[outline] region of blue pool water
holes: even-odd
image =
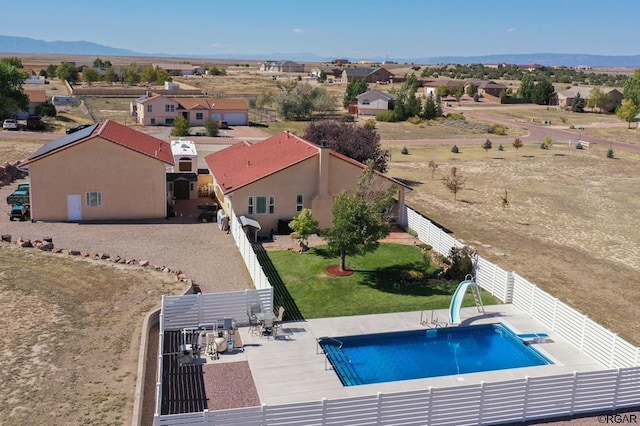
[[[320,344],[343,384],[348,386],[489,371],[552,364],[549,360],[529,345],[525,345],[512,331],[502,324],[488,324],[475,326],[431,329],[357,336],[348,336],[320,339]]]

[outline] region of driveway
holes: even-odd
[[[198,223],[196,219],[200,211],[196,205],[205,203],[208,199],[180,201],[176,204],[177,218],[151,220],[144,223],[127,223],[123,222],[88,224],[45,222],[11,222],[5,214],[0,215],[0,234],[10,234],[14,242],[19,238],[35,240],[47,236],[51,237],[56,248],[71,250],[78,250],[84,253],[107,253],[112,257],[119,256],[125,259],[148,260],[151,265],[165,266],[173,270],[179,270],[201,287],[203,292],[218,292],[237,291],[254,288],[242,258],[230,234],[220,230],[216,223]],[[4,206],[3,211],[8,211],[9,207],[4,204],[6,196],[10,194],[21,180],[11,185],[0,188],[0,201]]]

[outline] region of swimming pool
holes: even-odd
[[[354,336],[328,337],[319,339],[319,343],[325,352],[328,359],[344,385],[349,386],[460,374],[552,364],[552,362],[532,347],[526,344],[503,324],[490,324],[485,325],[419,330]]]

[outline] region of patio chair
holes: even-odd
[[[249,320],[249,332],[254,335],[260,332],[260,323],[257,318],[256,314],[261,312],[261,307],[259,303],[252,303],[247,313]]]
[[[283,317],[285,310],[286,309],[282,306],[278,306],[275,314],[276,316],[273,327],[274,329],[274,333],[273,331],[274,339],[278,330],[281,329],[281,325],[283,321]]]
[[[275,338],[275,334],[274,319],[270,318],[268,318],[263,321],[262,322],[260,336],[265,336],[268,338],[271,336]]]

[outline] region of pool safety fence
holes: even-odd
[[[603,365],[603,370],[443,388],[434,388],[405,392],[287,404],[161,416],[156,410],[155,425],[256,425],[287,424],[306,425],[317,424],[348,425],[370,423],[382,425],[410,424],[451,425],[513,422],[613,410],[640,406],[640,348],[636,347],[541,289],[516,273],[507,271],[479,256],[476,279],[478,285],[505,303],[510,303],[527,313]],[[439,253],[447,255],[452,247],[464,247],[461,243],[421,214],[405,205],[403,225],[416,232],[421,241],[432,246]],[[258,289],[271,288],[241,227],[232,214],[231,230]],[[172,326],[195,321],[199,317],[192,301],[170,312]],[[191,316],[188,321],[181,321],[179,311]],[[161,347],[164,316],[161,316]],[[211,297],[223,297],[220,293]],[[159,373],[162,366],[159,358]]]
[[[219,425],[232,426],[289,424],[302,425],[329,424],[339,426],[350,426],[356,424],[399,425],[443,425],[488,424],[531,420],[638,406],[638,384],[640,380],[640,367],[601,371],[573,373],[547,377],[527,378],[446,388],[431,388],[420,390],[336,399],[324,399],[314,402],[263,406],[156,417],[156,425]]]
[[[256,289],[267,289],[272,287],[267,276],[263,270],[253,249],[252,244],[242,227],[234,212],[232,210],[230,223],[229,225],[231,233],[243,259]]]

